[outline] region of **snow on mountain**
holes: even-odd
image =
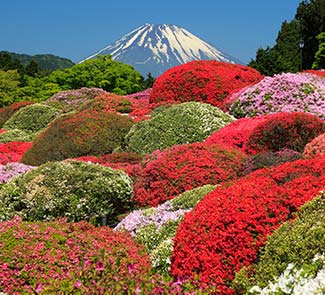
[[[113,60],[120,61],[131,65],[145,77],[150,72],[153,76],[157,77],[170,68],[193,60],[205,60],[214,59],[220,61],[234,63],[241,63],[240,61],[221,51],[215,47],[199,38],[183,28],[173,25],[162,24],[162,25],[145,24],[127,34],[113,44],[109,45],[84,60],[93,58],[98,55],[110,54]]]

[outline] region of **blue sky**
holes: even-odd
[[[270,1],[258,0],[161,0],[47,0],[1,0],[0,35],[0,50],[6,50],[21,53],[33,54],[50,53],[71,59],[75,62],[79,61],[118,39],[130,31],[146,23],[163,24],[174,24],[181,26],[225,52],[247,63],[251,58],[255,58],[256,50],[261,47],[272,46],[283,21],[289,21],[293,19],[300,0],[274,0]]]

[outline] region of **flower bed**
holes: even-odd
[[[234,294],[234,290],[230,286],[235,274],[239,269],[256,261],[259,248],[265,243],[266,237],[270,234],[285,221],[302,205],[316,196],[325,184],[325,157],[315,160],[299,160],[294,162],[286,163],[274,168],[262,169],[236,181],[217,188],[200,202],[193,211],[188,214],[178,228],[174,243],[174,251],[172,257],[172,274],[176,276],[191,276],[198,275],[202,282],[215,282],[222,294]]]
[[[325,104],[323,99],[325,92],[325,79],[309,74],[297,74],[285,73],[270,77],[266,77],[261,81],[255,85],[247,88],[234,94],[230,100],[232,103],[230,107],[230,113],[237,118],[257,116],[262,115],[279,112],[308,112],[324,119],[325,117]]]
[[[138,175],[135,179],[134,188],[135,202],[145,206],[146,205],[155,206],[175,197],[185,191],[207,184],[217,184],[227,180],[234,179],[240,174],[245,155],[239,151],[225,147],[221,145],[207,145],[200,143],[194,143],[192,144],[175,146],[162,152],[158,151],[149,156],[140,166]]]
[[[194,61],[174,67],[168,70],[163,74],[157,78],[153,86],[150,96],[150,103],[154,103],[163,101],[167,101],[172,103],[176,101],[182,102],[195,101],[199,101],[211,104],[219,108],[224,111],[226,110],[226,103],[230,94],[248,85],[252,85],[260,81],[263,77],[259,72],[254,69],[245,66],[228,63],[220,62],[213,60],[202,60],[200,61]]]

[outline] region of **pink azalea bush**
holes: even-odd
[[[325,103],[324,99],[325,91],[325,79],[322,78],[315,75],[303,73],[294,74],[290,73],[285,73],[270,77],[266,77],[258,83],[250,87],[248,87],[232,95],[230,99],[231,103],[230,108],[230,112],[236,117],[249,117],[256,116],[278,112],[308,112],[325,119]]]
[[[8,163],[5,165],[0,164],[0,184],[9,182],[12,179],[21,174],[23,174],[29,171],[34,168],[33,166],[22,164],[24,163],[15,162],[11,162],[13,163]]]
[[[170,281],[152,273],[149,256],[145,252],[142,246],[135,242],[128,233],[116,232],[107,227],[96,228],[85,222],[71,223],[61,220],[49,223],[26,223],[17,218],[0,224],[0,291],[10,295],[27,294],[136,294],[209,294],[204,292],[199,288],[179,280],[175,282]]]
[[[319,156],[325,156],[325,134],[322,134],[312,140],[311,142],[306,145],[304,150],[303,153],[303,157],[307,159],[308,158],[313,158]]]

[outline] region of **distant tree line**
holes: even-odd
[[[149,72],[145,80],[132,66],[119,62],[113,61],[110,56],[98,56],[97,58],[91,59],[64,69],[60,69],[53,71],[41,67],[35,60],[31,60],[25,65],[19,60],[7,52],[0,52],[0,107],[10,104],[17,101],[42,101],[48,98],[52,95],[62,90],[77,89],[83,87],[98,87],[110,92],[123,95],[137,92],[143,90],[152,86],[154,79]]]
[[[249,66],[255,68],[265,75],[271,75],[283,72],[297,72],[305,69],[318,68],[325,68],[325,40],[324,36],[325,28],[325,0],[303,0],[298,6],[294,19],[289,22],[284,21],[278,34],[274,47],[259,48],[256,54],[256,58],[249,63]]]

